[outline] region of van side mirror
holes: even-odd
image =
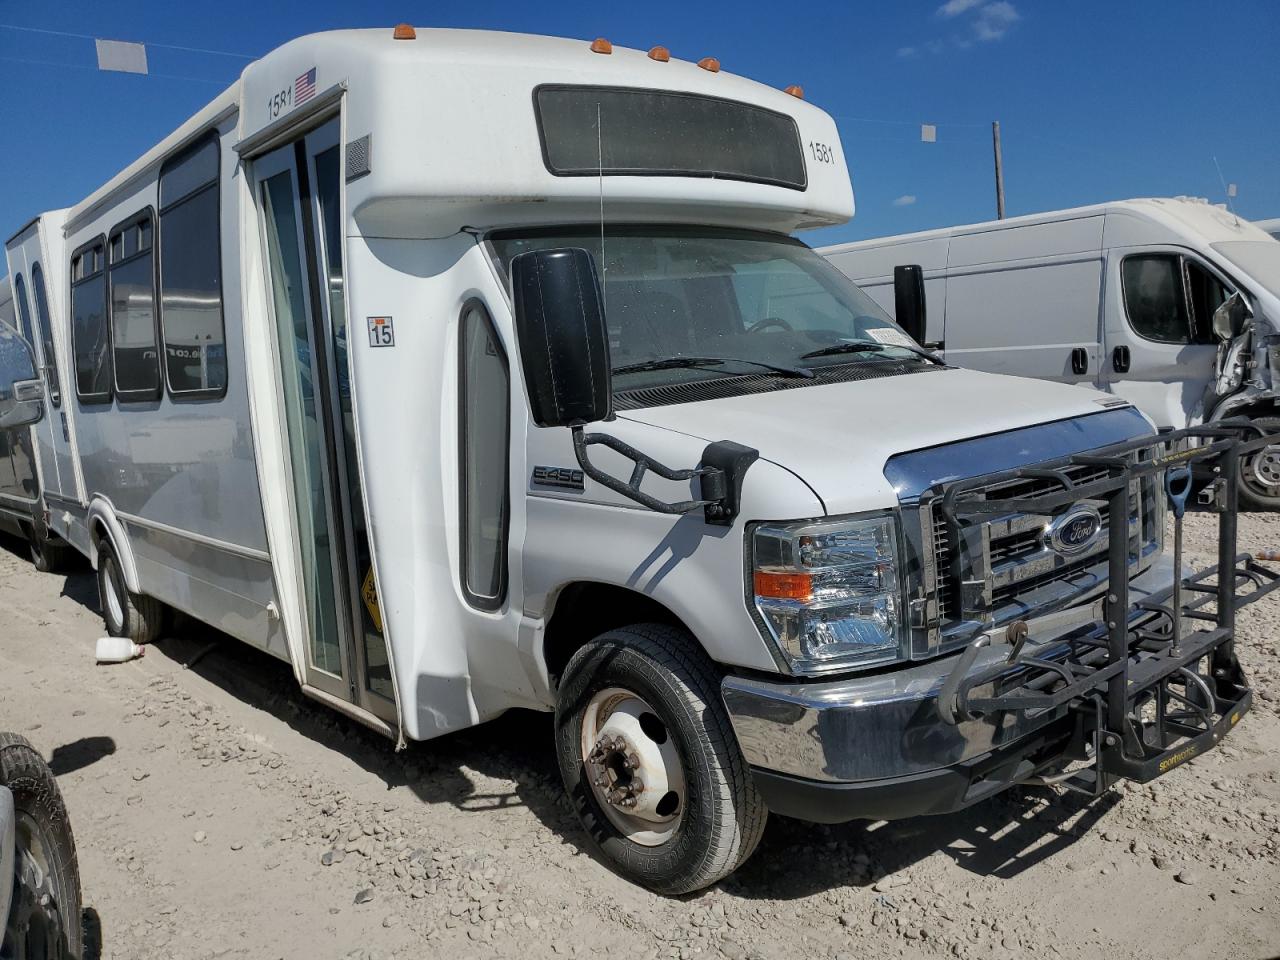
[[[569,426],[608,419],[613,415],[609,342],[598,278],[591,253],[581,248],[538,249],[517,255],[510,263],[515,326],[532,417],[538,427]]]
[[[899,326],[919,344],[924,344],[926,333],[926,304],[923,271],[919,265],[898,265],[894,269],[895,318]]]
[[[1251,315],[1251,311],[1239,292],[1235,292],[1229,297],[1215,310],[1212,320],[1212,328],[1215,335],[1221,340],[1228,342],[1235,339],[1243,331],[1246,321]]]
[[[44,395],[43,384],[36,376],[34,356],[31,347],[17,331],[8,325],[0,323],[0,429],[10,429],[32,425],[40,421],[44,414],[43,399]]]

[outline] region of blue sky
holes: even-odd
[[[92,40],[0,27],[0,83],[5,149],[0,150],[0,235],[7,236],[37,211],[75,203],[188,117],[258,55],[301,33],[344,27],[390,25],[406,19],[420,26],[460,26],[609,39],[641,50],[662,42],[679,58],[719,57],[726,69],[773,85],[802,84],[808,99],[837,117],[857,199],[857,214],[851,224],[805,235],[815,245],[994,218],[990,120],[1001,120],[1009,215],[1134,196],[1189,194],[1224,200],[1218,171],[1240,187],[1235,209],[1248,218],[1280,217],[1280,74],[1275,55],[1280,29],[1280,4],[1272,0],[1135,2],[998,0],[765,3],[752,2],[534,3],[518,0],[449,5],[321,0],[306,3],[229,0],[202,3],[0,2],[0,24],[169,46],[149,46],[151,77],[97,72]],[[937,124],[937,143],[920,143],[920,123]],[[172,47],[235,53],[241,58]]]

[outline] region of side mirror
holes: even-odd
[[[894,267],[895,318],[897,323],[919,344],[924,344],[926,333],[926,301],[922,268],[918,265],[899,265]]]
[[[510,263],[515,326],[533,421],[540,427],[577,425],[610,418],[613,414],[609,342],[598,278],[591,253],[578,247],[529,251],[515,256]]]
[[[43,384],[36,377],[34,357],[30,346],[17,331],[5,324],[0,323],[0,429],[10,429],[32,425],[40,421],[44,413],[43,402]]]
[[[1243,331],[1246,321],[1251,315],[1251,311],[1239,292],[1235,292],[1229,297],[1215,310],[1212,320],[1212,328],[1215,335],[1221,340],[1228,342],[1235,339]]]

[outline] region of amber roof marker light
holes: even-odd
[[[705,57],[698,62],[697,66],[710,72],[716,73],[720,71],[721,67],[720,61],[713,57]]]
[[[670,59],[670,51],[664,46],[658,45],[651,48],[648,52],[648,57],[652,60],[659,62],[668,62]]]
[[[595,53],[608,55],[612,53],[612,45],[610,41],[604,38],[596,38],[590,45],[590,50]]]
[[[784,88],[783,92],[792,96],[798,99],[804,100],[804,92],[802,87],[798,85],[793,84]]]
[[[406,23],[402,23],[395,26],[393,32],[393,39],[398,40],[416,40],[416,29],[411,25]]]

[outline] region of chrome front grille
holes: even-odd
[[[1088,501],[1102,516],[1102,533],[1090,549],[1077,556],[1059,555],[1045,541],[1045,529],[1054,517],[1037,514],[976,515],[958,524],[948,520],[937,506],[924,507],[925,550],[930,559],[937,616],[932,648],[1015,618],[1067,605],[1105,583],[1108,542],[1112,526],[1106,501]],[[1131,566],[1143,569],[1160,549],[1162,532],[1153,481],[1132,484],[1128,530],[1131,547]],[[1022,478],[990,486],[978,492],[986,499],[1029,498],[1059,488],[1052,479]],[[1105,468],[1076,464],[1063,470],[1077,485],[1106,478]]]

